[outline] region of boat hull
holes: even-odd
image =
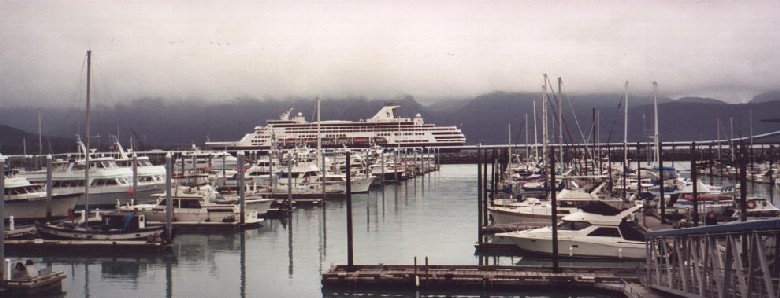
[[[11,199],[5,200],[5,218],[7,219],[13,216],[15,220],[23,220],[42,219],[47,217],[47,209],[48,201],[44,198],[35,198],[33,199]],[[69,211],[74,209],[77,201],[80,195],[78,192],[73,194],[63,194],[53,195],[51,203],[51,217],[65,217],[69,215]]]
[[[59,227],[48,224],[36,223],[36,227],[40,235],[45,239],[83,240],[107,240],[111,241],[134,240],[143,240],[160,235],[164,232],[165,226],[152,226],[141,229],[135,229],[131,231],[101,231],[67,228]]]
[[[646,259],[646,247],[644,242],[623,240],[611,241],[606,241],[603,243],[598,243],[578,241],[576,239],[563,237],[558,239],[558,252],[560,257],[598,259],[642,260]],[[552,255],[552,239],[536,237],[531,238],[511,236],[503,236],[497,233],[494,243],[515,245],[521,250],[532,254],[543,255]]]

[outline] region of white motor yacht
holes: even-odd
[[[4,214],[6,219],[12,216],[17,220],[32,219],[42,219],[47,217],[47,206],[49,203],[47,199],[46,192],[40,184],[31,184],[25,177],[16,177],[4,177],[4,194],[5,210]],[[64,217],[68,216],[69,210],[73,210],[81,193],[69,193],[63,194],[53,193],[51,204],[51,217]]]
[[[541,226],[550,224],[552,211],[551,205],[549,200],[541,200],[534,198],[529,198],[521,202],[488,207],[489,218],[493,224],[512,224],[534,226]],[[566,215],[576,212],[580,206],[596,202],[605,202],[616,208],[623,208],[623,201],[615,198],[609,198],[601,199],[593,193],[589,193],[581,189],[562,189],[556,196],[556,200],[558,205],[557,212],[557,216],[559,219]]]
[[[172,189],[171,197],[174,209],[173,212],[174,222],[179,223],[237,222],[240,217],[240,207],[235,204],[217,204],[207,203],[202,190],[191,188],[181,188],[177,189]],[[119,206],[116,209],[127,211],[134,211],[145,215],[148,221],[164,222],[166,219],[166,210],[167,206],[166,197],[166,193],[155,194],[157,198],[154,203],[140,204],[130,204]],[[247,224],[259,223],[260,219],[257,211],[247,207],[245,210]]]
[[[636,206],[620,212],[601,212],[604,214],[590,213],[582,210],[564,217],[558,225],[558,243],[559,255],[563,257],[582,258],[638,259],[646,259],[646,246],[643,235],[628,218],[632,217],[633,213],[639,210],[642,206]],[[524,251],[536,254],[548,255],[552,254],[552,228],[548,226],[543,228],[514,232],[494,234],[494,243],[507,244],[512,244]]]

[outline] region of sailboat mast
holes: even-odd
[[[529,155],[529,146],[528,148],[529,140],[528,119],[528,115],[526,114],[525,114],[525,120],[524,124],[525,130],[525,135],[526,153],[526,157],[529,161],[530,160]]]
[[[659,162],[660,150],[659,142],[660,144],[659,137],[659,118],[657,98],[657,90],[658,84],[654,80],[653,85],[653,89],[654,111],[654,136],[655,154],[654,158],[655,162]]]
[[[85,213],[87,220],[89,217],[89,206],[90,184],[89,174],[90,170],[90,142],[91,138],[90,125],[90,108],[91,74],[91,49],[87,53],[86,92],[86,96],[85,135],[86,139],[85,158],[85,194],[84,192],[85,200]]]
[[[558,81],[558,96],[557,94],[558,116],[559,142],[560,162],[562,166],[564,165],[563,156],[564,158],[563,141],[563,130],[562,97],[562,80],[559,76]]]
[[[42,155],[43,146],[42,145],[42,123],[41,110],[39,107],[38,112],[38,126],[39,146],[39,155]]]
[[[716,122],[717,140],[717,156],[719,162],[721,159],[721,151],[720,132],[720,118],[716,118]]]
[[[549,161],[547,161],[548,155],[547,153],[548,147],[547,114],[547,98],[546,94],[547,86],[547,74],[544,74],[544,82],[542,92],[542,158],[546,161],[545,166],[549,166]]]
[[[537,122],[537,118],[536,103],[534,99],[533,102],[533,111],[534,131],[534,156],[535,160],[538,160],[538,143]]]
[[[508,161],[509,165],[511,165],[512,159],[512,154],[511,150],[512,142],[511,125],[511,121],[508,125],[508,151],[507,149],[508,154],[507,155],[509,159]]]
[[[733,163],[735,159],[734,146],[733,141],[734,143],[734,136],[733,121],[733,117],[729,117],[730,123],[729,141],[731,154],[731,160]]]

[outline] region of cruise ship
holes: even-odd
[[[386,147],[436,147],[457,146],[466,144],[466,138],[460,129],[455,126],[437,126],[433,124],[424,123],[422,116],[418,114],[413,118],[403,118],[396,114],[396,110],[400,106],[385,106],[370,119],[355,121],[334,120],[320,121],[321,142],[323,147],[369,147],[375,145]],[[280,115],[279,119],[268,120],[266,126],[258,126],[240,140],[235,142],[207,142],[206,147],[212,149],[262,149],[271,148],[274,144],[278,147],[286,148],[302,145],[316,146],[318,137],[317,132],[317,122],[308,122],[300,112],[295,116],[291,116],[292,109]]]

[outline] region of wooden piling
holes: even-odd
[[[347,222],[348,259],[348,270],[351,271],[354,264],[353,258],[354,254],[353,245],[353,231],[352,208],[351,181],[351,175],[350,160],[351,158],[349,150],[346,153],[346,196],[347,200],[346,204]]]
[[[555,178],[555,148],[550,148],[549,164],[550,184],[548,185],[548,189],[550,198],[551,212],[552,241],[553,272],[557,273],[560,272],[558,257],[558,244],[557,221],[557,209],[556,190],[557,190]]]
[[[693,191],[693,211],[692,215],[693,225],[698,227],[699,223],[698,202],[698,190],[697,186],[698,176],[698,172],[696,164],[696,158],[695,154],[690,154],[691,179],[692,183]],[[692,142],[690,146],[690,152],[693,153],[696,147],[696,143]]]
[[[746,150],[744,142],[740,142],[740,152],[738,160],[739,166],[739,174],[740,196],[739,206],[740,208],[740,221],[747,221],[747,175],[746,154]]]
[[[658,156],[659,178],[661,183],[660,188],[660,201],[661,223],[664,224],[666,223],[665,216],[666,214],[665,209],[666,205],[665,196],[665,191],[663,163],[663,155],[664,150],[663,149],[662,142],[659,141],[658,143],[659,145]]]

